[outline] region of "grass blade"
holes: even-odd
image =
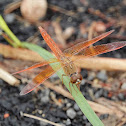
[[[0,16],[0,28],[13,40],[13,44],[11,44],[15,47],[21,47],[22,46],[21,42],[13,33],[9,28],[1,15]]]
[[[93,126],[104,126],[104,125],[95,113],[87,102],[83,95],[82,94],[74,84],[74,88],[73,88],[72,83],[69,88],[69,86],[70,78],[66,76],[64,77],[63,78],[63,82],[69,91],[70,91],[70,89],[71,87],[72,93],[72,97],[73,95],[74,99],[80,108],[81,110],[85,115],[90,122]],[[55,57],[50,53],[44,49],[36,45],[32,44],[30,44],[25,42],[23,43],[22,43],[24,47],[25,47],[36,52],[46,60],[50,60],[48,59],[53,58]],[[61,70],[57,72],[57,74],[62,81],[62,74],[65,74],[62,68]],[[50,64],[52,68],[54,67],[52,66],[54,65]],[[75,88],[75,91],[74,89]]]

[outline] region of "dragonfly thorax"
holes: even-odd
[[[81,83],[82,79],[82,75],[78,73],[74,73],[70,75],[70,81],[72,84],[76,84],[77,85]]]

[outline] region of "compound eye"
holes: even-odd
[[[82,80],[83,78],[81,74],[78,74],[77,77],[79,80]]]
[[[77,81],[77,77],[75,76],[71,76],[70,82],[72,83],[76,83]]]

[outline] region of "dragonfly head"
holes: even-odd
[[[75,73],[70,76],[70,81],[72,84],[76,84],[77,85],[81,83],[82,79],[83,79],[81,74],[77,73]]]

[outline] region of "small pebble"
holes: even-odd
[[[103,81],[105,81],[109,78],[108,77],[105,70],[103,70],[99,72],[98,71],[97,78]]]
[[[84,114],[80,111],[78,111],[77,114],[78,115],[80,116]]]
[[[4,0],[0,0],[0,4],[2,4],[7,1]]]
[[[75,102],[74,107],[74,108],[77,112],[78,111],[81,109],[79,107]]]
[[[68,119],[67,118],[66,125],[71,125],[71,121],[72,120]]]
[[[117,53],[115,53],[115,58],[121,58],[121,54]]]
[[[84,119],[82,120],[87,120],[86,116],[84,114],[82,118]]]
[[[81,85],[85,85],[86,81],[83,79],[81,83]]]
[[[41,121],[40,122],[40,126],[47,126],[48,124],[48,123]]]
[[[93,72],[89,73],[87,80],[88,79],[90,81],[94,80],[95,76],[95,74],[96,73]]]
[[[121,92],[120,94],[119,92],[118,97],[120,100],[124,100],[125,99],[123,94]]]
[[[123,83],[121,87],[121,89],[125,90],[126,88],[126,83]]]
[[[108,97],[108,91],[106,90],[103,91],[103,96],[106,97]]]
[[[87,123],[86,126],[93,126],[89,123]]]
[[[101,89],[95,93],[95,97],[96,99],[100,97],[103,93],[103,90]]]
[[[47,96],[45,96],[41,98],[41,102],[44,103],[48,103],[49,101],[49,97]]]
[[[70,119],[74,119],[76,116],[76,112],[73,110],[75,109],[69,108],[66,113],[67,113],[67,115]]]
[[[84,69],[81,71],[81,75],[83,75],[83,78],[87,78],[88,77],[88,73],[86,69]]]
[[[66,103],[68,103],[68,99],[64,99],[64,103],[68,104]]]
[[[12,23],[13,23],[15,19],[15,15],[13,13],[5,15],[4,19],[5,19],[6,22],[11,24]]]
[[[72,3],[78,6],[82,5],[81,4],[80,1],[74,0],[72,2]]]
[[[109,117],[109,114],[102,114],[102,116],[101,114],[99,118],[102,120],[105,119]]]
[[[116,96],[112,96],[111,99],[115,101],[119,100],[118,99]]]
[[[43,90],[44,91],[40,94],[41,102],[44,103],[48,103],[50,99],[49,100],[49,96],[50,90],[48,89],[47,89]]]
[[[58,125],[65,126],[67,126],[65,124],[61,123]]]
[[[68,108],[72,106],[72,104],[71,103],[67,103],[66,106]]]

